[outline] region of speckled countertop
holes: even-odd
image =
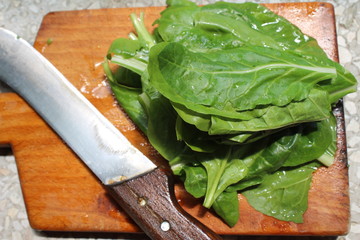
[[[33,43],[42,19],[45,14],[52,11],[123,7],[134,7],[161,6],[165,5],[165,1],[157,0],[78,0],[74,1],[66,0],[0,0],[0,27],[4,27],[13,31],[31,43]],[[26,239],[30,240],[37,239],[110,239],[118,236],[100,235],[75,235],[68,233],[48,235],[34,231],[29,225],[19,183],[15,160],[8,149],[0,148],[0,240],[12,239],[17,240]],[[360,106],[360,93],[354,93],[345,97],[344,102],[346,123],[349,165],[351,212],[351,223],[349,235],[337,237],[341,240],[360,240],[360,124],[359,120]],[[339,1],[323,0],[334,5],[336,17],[340,62],[360,80],[360,0],[345,0]],[[292,0],[284,1],[261,1],[255,0],[254,2],[268,3],[273,2],[297,2]],[[197,1],[198,4],[204,4],[215,1]],[[8,90],[0,85],[0,92]],[[236,2],[244,2],[240,0]]]

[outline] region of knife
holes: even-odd
[[[0,79],[26,100],[35,110],[67,144],[99,179],[105,187],[122,208],[151,239],[187,239],[191,240],[214,239],[221,239],[220,237],[190,215],[179,206],[174,194],[172,174],[167,170],[157,166],[130,143],[122,133],[95,108],[56,68],[42,55],[27,42],[12,32],[0,27]]]

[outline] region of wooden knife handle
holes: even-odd
[[[174,194],[173,179],[165,170],[158,168],[153,171],[144,175],[121,183],[116,185],[111,185],[107,186],[109,191],[120,205],[147,235],[152,239],[177,240],[177,239],[200,240],[221,239],[218,235],[184,211],[178,204]]]

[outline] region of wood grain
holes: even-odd
[[[141,231],[136,225],[111,199],[96,178],[77,157],[33,110],[16,93],[2,93],[0,97],[0,144],[11,144],[16,160],[23,194],[31,227],[39,230],[62,231],[119,232],[134,233]],[[158,16],[163,7],[144,8],[104,9],[61,12],[53,12],[44,17],[34,45],[36,49],[52,62],[116,127],[126,135],[133,144],[158,164],[167,164],[150,145],[147,140],[128,118],[116,103],[106,83],[103,71],[100,65],[112,40],[118,37],[126,37],[129,32],[133,30],[128,17],[131,12],[145,12],[146,22],[151,29],[151,24]],[[340,235],[348,232],[349,216],[348,174],[346,158],[346,146],[342,107],[340,103],[337,109],[339,131],[337,161],[331,168],[321,168],[314,175],[309,197],[309,207],[305,215],[303,224],[280,221],[262,214],[251,208],[244,197],[239,194],[240,208],[240,219],[236,227],[230,228],[210,211],[203,208],[199,202],[187,194],[180,183],[175,186],[176,196],[181,206],[188,212],[216,232],[221,234],[262,235]],[[288,19],[299,27],[306,33],[316,38],[321,46],[333,60],[338,60],[334,14],[333,7],[329,3],[307,3],[269,4],[269,8]],[[48,39],[52,39],[52,43],[48,45]]]

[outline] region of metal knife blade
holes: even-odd
[[[22,96],[77,154],[102,182],[106,188],[120,205],[149,237],[153,239],[221,239],[220,237],[187,213],[179,206],[173,192],[173,187],[171,175],[163,169],[159,168],[130,143],[75,87],[44,57],[27,42],[8,30],[0,28],[0,79]]]
[[[14,90],[22,96],[48,123],[77,154],[104,184],[108,184],[121,180],[128,179],[150,171],[157,167],[137,149],[85,98],[58,70],[37,51],[33,48],[24,40],[7,30],[1,28],[0,41],[0,78]]]

